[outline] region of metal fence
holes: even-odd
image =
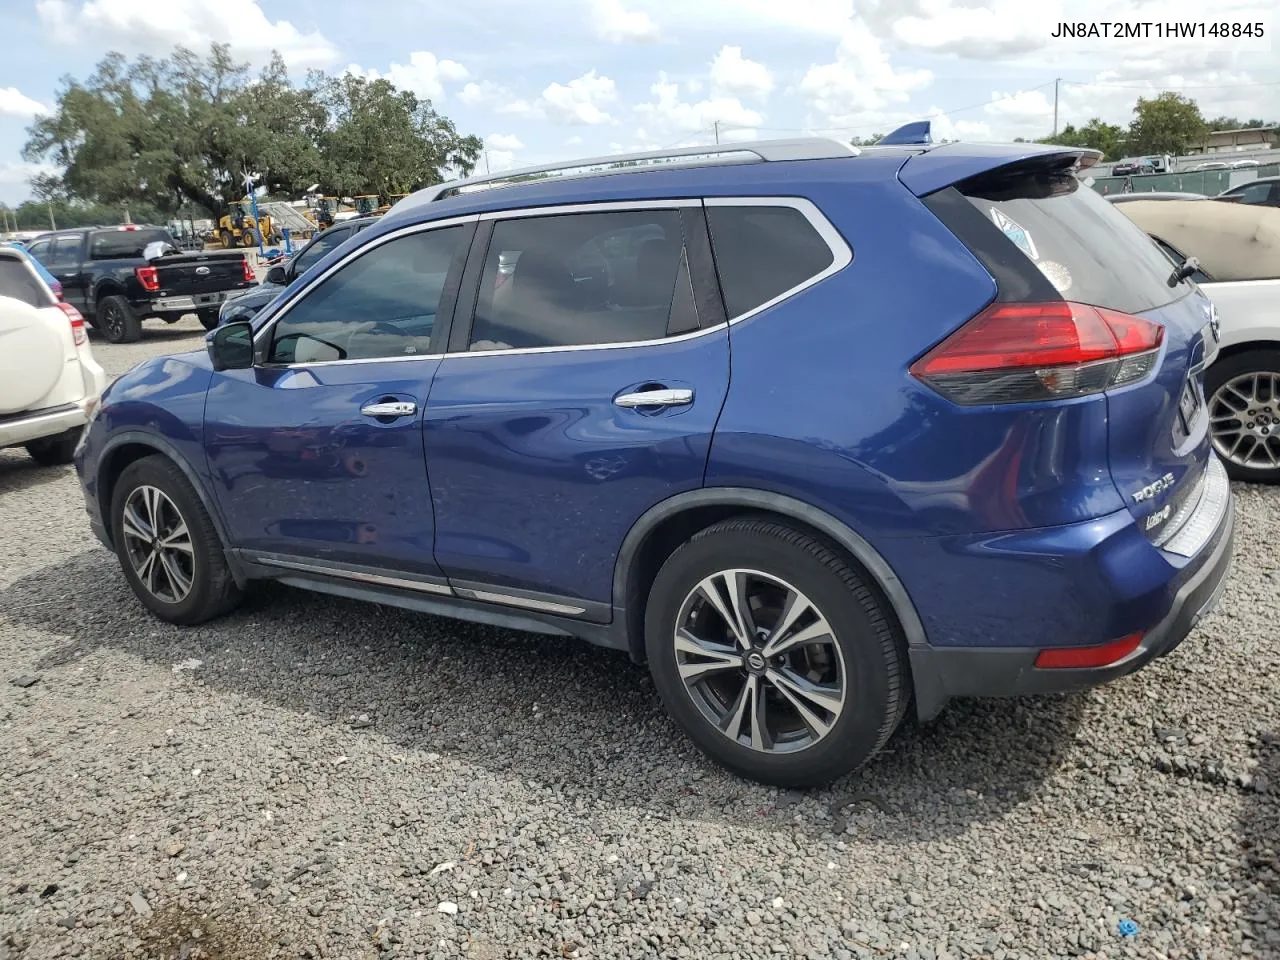
[[[1126,181],[1131,183],[1130,192],[1137,193],[1158,191],[1185,192],[1214,196],[1229,188],[1256,178],[1280,175],[1280,163],[1251,168],[1230,170],[1213,170],[1181,173],[1098,178],[1091,184],[1093,189],[1104,195],[1125,192]]]

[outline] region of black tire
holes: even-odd
[[[133,311],[127,298],[121,295],[110,295],[100,299],[97,305],[96,313],[98,330],[109,343],[122,343],[135,342],[141,338],[141,321]]]
[[[164,456],[154,455],[130,463],[121,474],[112,493],[109,520],[118,559],[127,581],[140,601],[158,617],[172,623],[190,625],[201,623],[230,611],[239,604],[243,595],[231,575],[217,531],[198,496],[178,466]],[[138,547],[138,539],[125,535],[124,509],[131,497],[143,487],[152,487],[165,495],[187,529],[190,546],[190,587],[186,594],[176,599],[164,599],[144,584],[133,562],[131,551]]]
[[[1219,426],[1214,436],[1214,445],[1232,479],[1251,482],[1280,483],[1280,466],[1271,464],[1271,457],[1280,460],[1280,349],[1259,348],[1228,356],[1211,365],[1205,373],[1205,392],[1211,417],[1211,430]],[[1254,387],[1260,392],[1254,405],[1244,401],[1239,393],[1231,393],[1223,388],[1234,381],[1259,374],[1273,379],[1255,382]],[[1244,414],[1241,425],[1249,431],[1248,438],[1231,453],[1239,434],[1224,432],[1232,425],[1220,419],[1227,412]],[[1247,452],[1243,444],[1255,443]]]
[[[67,465],[73,462],[75,450],[82,432],[83,427],[77,427],[56,435],[30,441],[24,445],[27,452],[37,463],[43,466]]]
[[[205,309],[197,311],[198,318],[202,326],[206,331],[212,330],[218,325],[219,309]]]
[[[242,232],[242,247],[247,248],[258,246],[259,241],[259,232],[255,229],[249,229]]]
[[[798,530],[766,518],[743,517],[714,524],[677,549],[664,564],[651,587],[645,615],[646,647],[652,677],[667,711],[705,753],[738,775],[769,784],[798,789],[823,784],[859,768],[881,749],[903,717],[910,694],[905,648],[900,631],[863,575],[833,549]],[[843,705],[823,736],[793,752],[759,750],[726,735],[704,713],[681,677],[675,644],[676,626],[686,601],[701,581],[725,569],[748,569],[785,582],[801,592],[826,619],[839,652],[844,688]],[[722,670],[725,683],[750,682],[745,667]],[[775,683],[763,701],[788,708]],[[768,670],[781,664],[776,656]]]

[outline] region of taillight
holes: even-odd
[[[1065,301],[1041,303],[993,303],[911,366],[911,373],[958,404],[1006,403],[1075,397],[1095,393],[1144,378],[1154,367],[1165,330],[1159,323],[1105,308]]]
[[[158,268],[151,266],[135,267],[135,275],[146,292],[155,292],[159,290],[160,286],[158,276]]]
[[[1104,644],[1082,647],[1053,648],[1040,651],[1034,663],[1034,667],[1046,669],[1093,668],[1105,666],[1118,662],[1133,652],[1139,645],[1143,637],[1143,633],[1136,633]]]
[[[76,308],[67,302],[60,302],[56,305],[68,318],[72,331],[74,343],[78,346],[84,345],[87,341],[87,332],[84,318]]]
[[[244,280],[251,283],[256,281],[256,276],[253,269],[250,264],[247,257],[242,259],[243,275]]]

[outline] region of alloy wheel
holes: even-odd
[[[1209,405],[1212,441],[1217,452],[1225,459],[1243,468],[1268,470],[1280,467],[1280,372],[1256,371],[1239,375],[1222,384],[1211,397]]]
[[[194,550],[189,529],[174,501],[158,488],[150,485],[141,485],[132,491],[123,506],[121,528],[129,561],[136,576],[146,590],[157,599],[167,603],[180,603],[191,591],[194,579]]]
[[[705,719],[736,744],[764,753],[791,753],[811,747],[831,731],[845,708],[847,679],[843,655],[828,620],[811,600],[784,579],[755,570],[729,569],[708,576],[695,586],[681,605],[673,637],[677,666],[686,691]]]
[[[104,307],[104,321],[105,331],[113,341],[122,339],[125,334],[125,319],[123,311],[117,303],[107,303]]]

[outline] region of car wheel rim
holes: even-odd
[[[154,597],[166,603],[179,603],[191,592],[194,578],[194,551],[189,528],[174,502],[161,489],[144,484],[133,490],[125,501],[121,521],[124,544],[133,571],[146,590]]]
[[[106,326],[108,331],[112,336],[117,338],[123,335],[123,330],[124,326],[122,313],[118,306],[114,304],[108,304],[106,308]]]
[[[1211,432],[1214,448],[1224,458],[1242,468],[1267,470],[1280,467],[1280,373],[1260,371],[1243,374],[1225,382],[1214,393],[1210,401]]]
[[[830,733],[845,708],[847,676],[843,656],[826,616],[803,593],[779,577],[750,569],[728,569],[706,577],[693,588],[680,607],[673,638],[677,668],[687,694],[707,721],[732,742],[765,754],[793,753],[811,747]]]

